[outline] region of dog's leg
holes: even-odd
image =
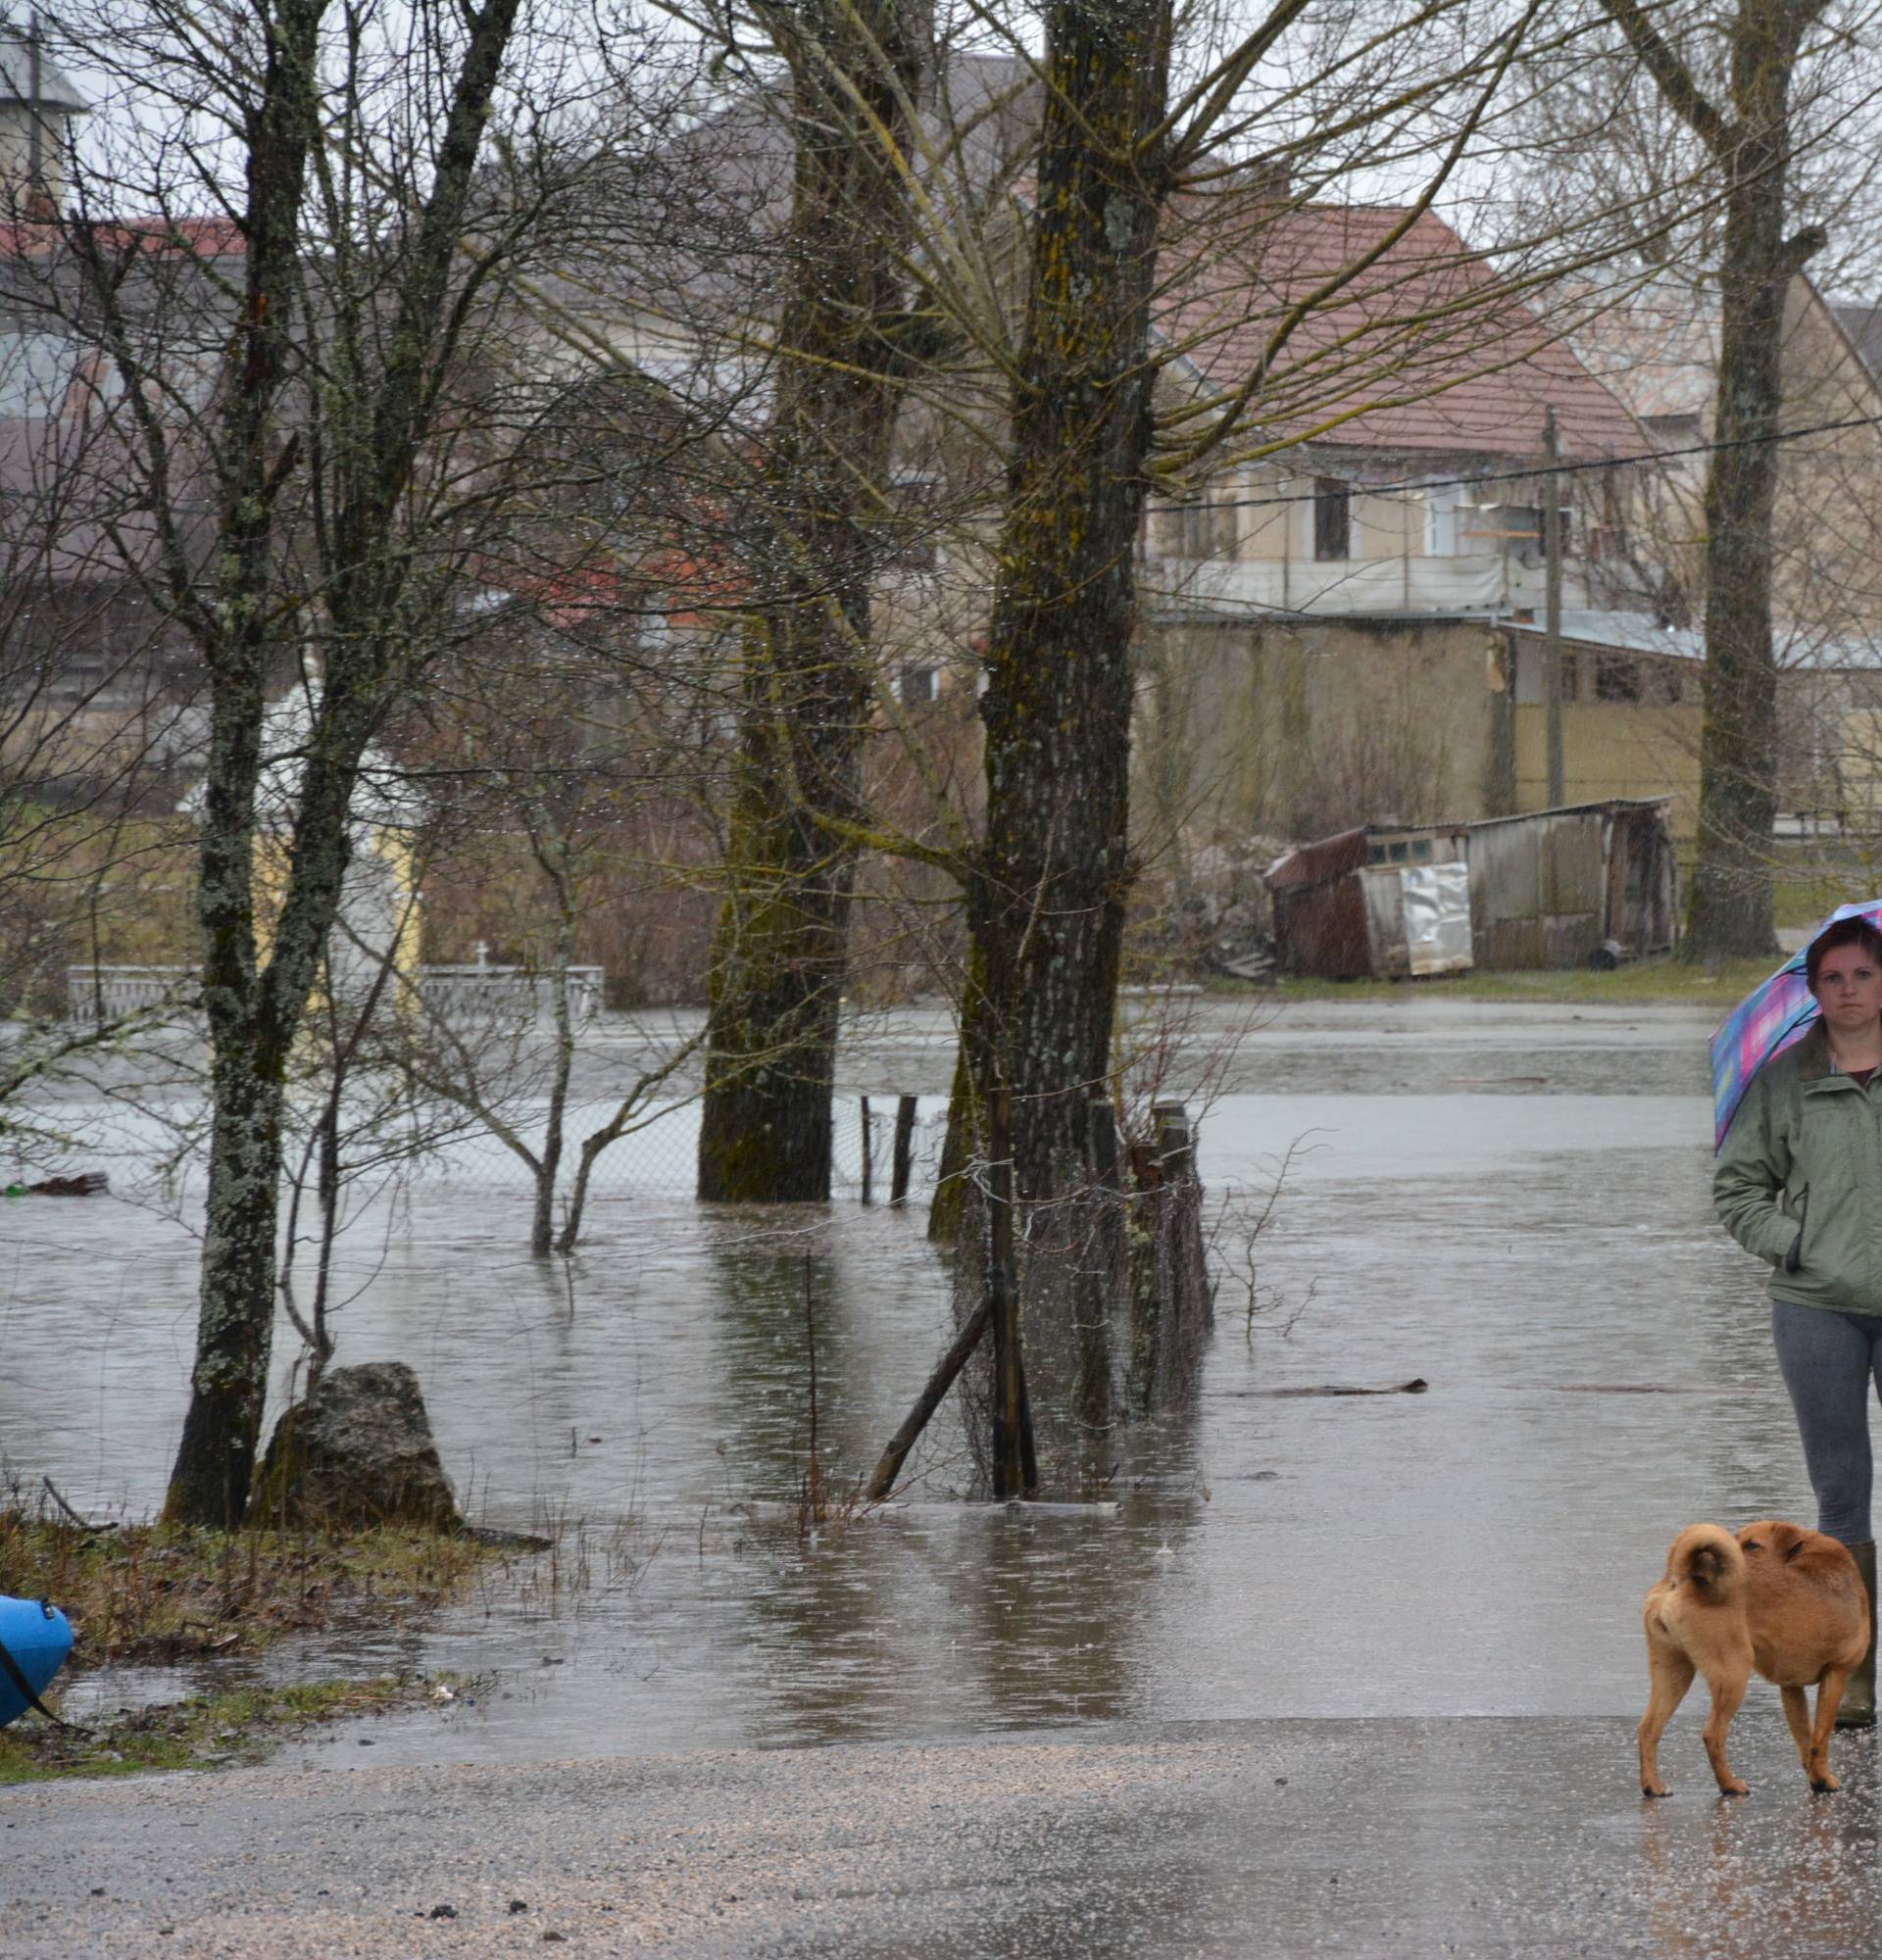
[[[1851,1674],[1851,1670],[1829,1670],[1817,1686],[1814,1727],[1808,1738],[1811,1749],[1805,1759],[1805,1766],[1812,1789],[1819,1793],[1833,1792],[1840,1788],[1840,1782],[1828,1769],[1828,1744],[1834,1730],[1835,1718]],[[1800,1704],[1804,1702],[1803,1690],[1795,1690]]]
[[[1732,1773],[1726,1757],[1725,1742],[1730,1724],[1744,1698],[1749,1686],[1750,1670],[1748,1665],[1743,1672],[1721,1673],[1708,1677],[1712,1696],[1711,1712],[1703,1732],[1703,1739],[1720,1792],[1727,1795],[1747,1794],[1749,1787]]]
[[[1815,1746],[1811,1731],[1809,1703],[1805,1689],[1794,1686],[1782,1686],[1781,1692],[1783,1711],[1802,1764],[1808,1775],[1811,1773]]]
[[[1659,1738],[1690,1688],[1696,1671],[1692,1662],[1683,1651],[1670,1645],[1660,1645],[1650,1640],[1651,1701],[1638,1729],[1642,1794],[1653,1797],[1668,1795],[1668,1786],[1659,1778],[1657,1756]]]

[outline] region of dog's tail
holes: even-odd
[[[1725,1603],[1735,1596],[1745,1581],[1746,1565],[1743,1551],[1733,1536],[1715,1524],[1700,1523],[1687,1527],[1675,1540],[1668,1554],[1667,1579],[1691,1590],[1697,1596],[1713,1603]]]

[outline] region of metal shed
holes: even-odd
[[[1272,897],[1278,965],[1283,974],[1330,978],[1424,976],[1476,966],[1501,970],[1569,967],[1668,951],[1678,938],[1677,882],[1667,799],[1612,801],[1464,824],[1417,826],[1364,825],[1302,847],[1272,864],[1263,878]]]
[[[1572,967],[1613,957],[1630,957],[1670,951],[1678,936],[1677,873],[1670,828],[1670,798],[1603,802],[1472,823],[1468,828],[1472,944],[1477,965],[1500,970]]]
[[[1325,978],[1420,977],[1466,969],[1471,963],[1465,827],[1367,825],[1305,846],[1270,866],[1263,879],[1272,897],[1277,956],[1282,973]]]

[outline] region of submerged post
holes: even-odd
[[[893,1141],[891,1193],[889,1201],[892,1206],[900,1206],[906,1203],[912,1172],[914,1131],[917,1109],[917,1097],[906,1095],[898,1099]]]
[[[988,1328],[993,1300],[989,1293],[964,1324],[951,1347],[935,1370],[909,1414],[882,1454],[863,1494],[866,1502],[880,1502],[888,1497],[908,1454]]]
[[[1037,1477],[1034,1444],[1021,1350],[1015,1248],[1015,1182],[1012,1150],[1011,1090],[1003,1084],[992,1096],[988,1175],[989,1254],[988,1293],[993,1343],[992,1485],[996,1501],[1023,1494],[1034,1489]]]
[[[869,1099],[866,1096],[860,1099],[861,1118],[861,1201],[865,1206],[872,1204],[871,1116]]]

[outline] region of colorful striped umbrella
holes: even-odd
[[[1808,988],[1806,976],[1807,950],[1801,950],[1748,996],[1714,1031],[1709,1044],[1715,1113],[1715,1152],[1722,1144],[1750,1082],[1760,1066],[1801,1039],[1817,1016],[1817,1004]],[[1812,941],[1832,924],[1859,916],[1882,932],[1882,898],[1841,906],[1810,935]]]

